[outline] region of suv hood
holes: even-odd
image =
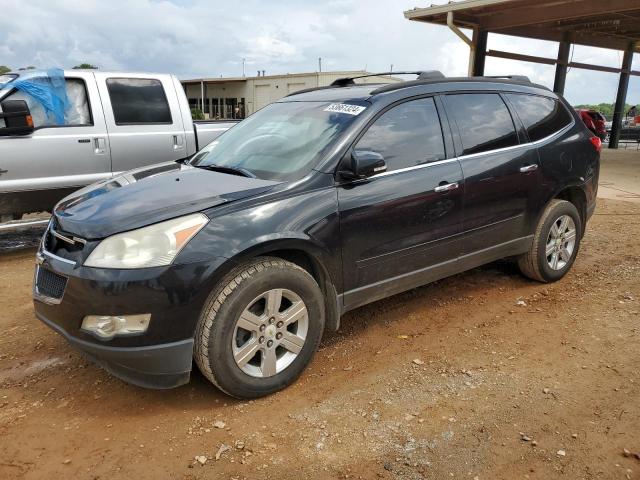
[[[265,192],[280,182],[257,179],[210,171],[175,162],[170,162],[127,172],[110,179],[86,187],[64,198],[54,209],[54,217],[60,230],[88,239],[100,239],[118,233],[138,228]]]

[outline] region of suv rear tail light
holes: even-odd
[[[595,149],[598,153],[601,151],[602,146],[602,142],[600,138],[596,136],[592,136],[590,139],[591,142]]]

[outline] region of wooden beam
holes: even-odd
[[[612,67],[601,66],[597,65],[578,62],[569,62],[568,66],[571,68],[585,69],[588,70],[619,74],[624,72],[620,68]],[[629,71],[625,73],[630,73]]]
[[[628,47],[629,41],[612,37],[582,32],[575,32],[572,43],[577,44],[625,51]],[[501,34],[550,41],[562,41],[565,32],[559,29],[528,27],[519,27],[517,28],[507,29],[496,32]],[[636,46],[636,52],[640,52],[640,44]]]
[[[581,0],[566,0],[561,3],[557,1],[550,5],[550,1],[540,1],[528,6],[503,12],[496,9],[493,14],[482,20],[481,28],[493,31],[503,29],[580,18],[610,14],[614,12],[625,12],[639,9],[637,0],[601,0],[597,1]]]
[[[550,65],[554,65],[558,64],[557,59],[550,58],[502,51],[498,50],[489,50],[486,54],[487,56],[534,63]],[[619,68],[602,66],[598,65],[579,62],[568,62],[567,67],[610,73],[614,73],[618,74],[623,73],[627,73],[634,76],[640,76],[640,71],[635,70],[625,71]]]
[[[553,91],[560,94],[564,94],[565,89],[569,58],[570,52],[571,50],[570,35],[567,34],[565,39],[559,43],[555,74]]]
[[[551,65],[555,65],[558,60],[550,58],[515,53],[496,50],[490,50],[485,54],[488,56],[528,62],[535,63]]]
[[[622,119],[625,114],[624,109],[628,92],[629,78],[629,71],[631,70],[634,53],[634,44],[630,44],[624,54],[621,71],[624,72],[620,74],[619,83],[615,105],[609,144],[610,149],[617,149],[622,126]]]

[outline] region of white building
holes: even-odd
[[[181,80],[189,101],[190,107],[200,109],[208,119],[223,119],[244,118],[270,103],[299,90],[329,85],[338,78],[366,75],[366,71],[334,71],[275,75],[265,75],[249,77],[207,78]],[[358,79],[357,83],[389,83],[402,80],[391,76],[374,76]]]

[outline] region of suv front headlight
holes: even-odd
[[[180,251],[208,222],[208,218],[200,213],[196,213],[127,232],[114,235],[101,241],[85,261],[84,265],[90,267],[121,269],[145,268],[169,265]]]

